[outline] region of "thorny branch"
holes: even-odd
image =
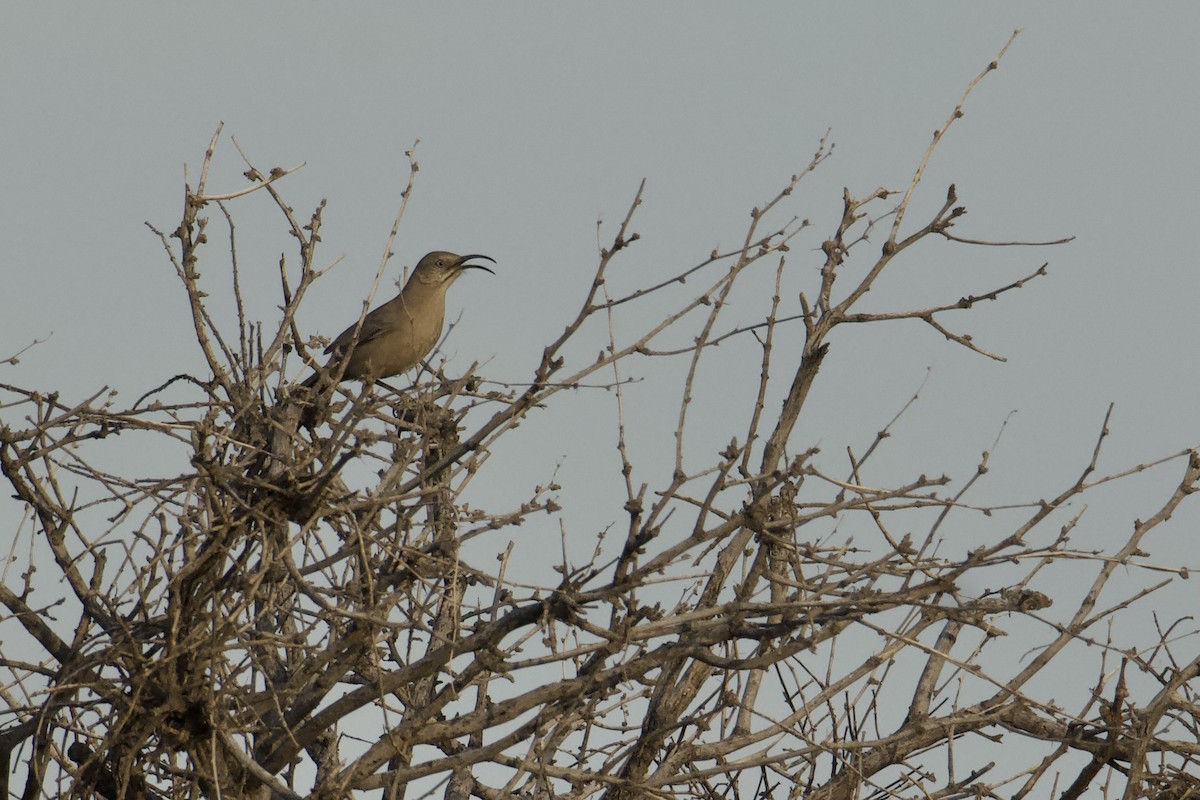
[[[245,154],[247,186],[216,192],[207,188],[222,129],[212,136],[196,186],[186,185],[180,225],[159,237],[179,278],[207,374],[173,376],[126,408],[106,388],[78,402],[47,392],[1,384],[0,473],[26,512],[0,582],[4,795],[123,798],[420,796],[442,786],[446,797],[977,797],[1074,795],[1116,782],[1127,797],[1192,797],[1197,758],[1195,628],[1181,612],[1154,640],[1115,641],[1112,627],[1187,570],[1154,562],[1152,552],[1168,521],[1200,486],[1200,457],[1194,451],[1106,473],[1100,468],[1108,418],[1079,477],[1049,496],[1026,504],[984,505],[967,501],[990,469],[986,452],[970,476],[886,473],[875,466],[918,394],[861,449],[833,462],[795,433],[842,327],[920,320],[949,341],[998,360],[946,320],[985,301],[1007,301],[1048,268],[1022,265],[992,290],[918,308],[866,313],[857,306],[892,264],[925,239],[986,244],[949,233],[966,212],[953,185],[932,217],[913,225],[909,208],[936,148],[1004,46],[938,130],[907,188],[842,194],[839,220],[820,246],[814,284],[792,302],[782,288],[804,258],[789,247],[812,227],[788,208],[803,180],[831,154],[824,139],[807,166],[753,212],[738,249],[712,253],[622,294],[609,279],[635,256],[644,183],[599,256],[575,316],[531,365],[529,380],[494,389],[472,370],[455,378],[435,369],[408,391],[350,387],[308,427],[297,424],[287,355],[312,363],[295,314],[311,288],[334,267],[318,262],[324,201],[304,221],[281,191],[298,168],[259,170]],[[537,414],[566,413],[566,392],[610,373],[617,407],[622,536],[598,539],[587,562],[519,556],[569,525],[559,506],[572,494],[551,476],[502,508],[480,509],[467,500],[474,475],[507,466],[496,444],[503,436],[536,447],[521,425]],[[281,313],[268,323],[251,320],[241,288],[236,204],[255,191],[273,199],[292,249],[280,259]],[[1173,468],[1186,461],[1175,489],[1110,551],[1074,544],[1089,522],[1080,498],[1145,470]],[[688,358],[673,404],[674,445],[665,479],[639,462],[632,420],[653,406],[627,378],[646,358]],[[700,388],[716,344],[758,345],[758,381],[744,410]],[[201,277],[214,206],[224,216],[236,332],[218,327],[218,292]],[[182,456],[149,478],[112,472],[107,454],[138,436],[168,444]],[[763,319],[727,325],[730,294],[769,268],[772,292]],[[1042,687],[1090,658],[1100,676],[1070,712]],[[723,419],[729,444],[714,458],[695,453],[697,420]],[[369,296],[373,296],[389,263],[418,168],[411,150],[409,178]],[[1013,764],[1012,740],[1046,746],[1034,765]],[[1059,577],[1091,569],[1088,590],[1072,599]],[[870,251],[875,225],[891,218],[886,240]],[[601,353],[589,337],[595,320],[605,321]]]

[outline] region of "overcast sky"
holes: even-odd
[[[932,371],[922,397],[882,462],[897,476],[946,471],[963,480],[1009,418],[984,496],[997,502],[1050,495],[1071,483],[1086,462],[1108,404],[1116,403],[1106,467],[1114,471],[1200,442],[1196,305],[1200,284],[1195,246],[1200,178],[1200,76],[1195,53],[1200,7],[1194,4],[1063,3],[445,4],[111,3],[7,4],[0,37],[0,358],[45,339],[0,373],[0,381],[82,398],[109,384],[128,402],[178,372],[201,370],[182,290],[146,220],[169,232],[179,221],[185,164],[193,177],[217,123],[226,124],[210,189],[229,192],[246,184],[231,135],[259,167],[307,165],[278,186],[302,216],[326,197],[323,263],[345,257],[334,278],[318,284],[300,318],[307,333],[334,336],[353,319],[370,287],[408,173],[404,152],[415,143],[421,168],[386,284],[430,249],[486,253],[497,259],[496,276],[470,272],[450,293],[450,316],[463,315],[446,348],[452,368],[480,361],[496,380],[522,381],[582,298],[595,265],[597,218],[609,237],[644,177],[648,188],[635,228],[642,236],[613,279],[626,287],[655,282],[741,240],[751,207],[770,198],[804,165],[828,130],[835,152],[788,202],[786,213],[813,219],[791,255],[792,291],[813,291],[822,242],[840,212],[841,192],[905,187],[934,130],[1016,27],[1024,29],[999,68],[980,85],[931,166],[909,224],[939,205],[952,181],[968,211],[957,233],[982,240],[1077,238],[1056,248],[987,250],[932,243],[907,256],[872,293],[865,307],[885,311],[940,303],[1007,283],[1049,262],[1049,275],[999,302],[946,320],[1009,361],[1000,364],[963,350],[916,322],[864,328],[834,338],[831,358],[793,448],[819,443],[832,466],[849,445],[861,449]],[[501,505],[554,475],[577,496],[563,518],[582,558],[598,530],[620,518],[612,395],[574,394],[524,428],[522,469],[478,477],[472,503]],[[268,321],[278,300],[276,262],[290,241],[264,198],[235,204],[249,303]],[[634,454],[654,466],[653,446],[679,395],[668,363],[630,364],[632,424],[647,437]],[[1110,495],[1086,535],[1114,542],[1166,498],[1183,468],[1177,463]],[[757,358],[757,344],[745,336],[712,358],[704,386],[717,387]],[[1194,566],[1195,513],[1177,518],[1154,555]],[[745,424],[727,425],[720,396],[709,396],[695,424],[723,444]],[[768,294],[732,306],[729,325],[761,320]],[[201,270],[219,284],[224,254],[213,249]],[[779,344],[778,361],[799,353],[798,329]],[[647,308],[623,320],[633,333]],[[652,465],[636,477],[659,482]]]

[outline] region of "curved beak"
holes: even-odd
[[[459,257],[456,267],[460,270],[464,270],[470,268],[475,268],[487,271],[492,274],[496,273],[485,265],[465,263],[472,259],[485,259],[495,264],[495,260],[488,256],[480,254],[472,254]]]

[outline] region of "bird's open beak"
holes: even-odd
[[[473,254],[471,255],[465,255],[460,257],[456,265],[461,271],[470,268],[475,268],[487,271],[490,273],[495,274],[493,270],[483,265],[465,263],[472,259],[485,259],[495,264],[495,260],[488,256],[479,254]]]

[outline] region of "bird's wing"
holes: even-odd
[[[380,306],[372,311],[365,317],[355,346],[359,347],[383,334],[387,328],[386,322],[387,316],[384,312],[390,303]],[[354,339],[354,335],[357,325],[351,325],[329,344],[325,350],[326,354],[344,351]]]

